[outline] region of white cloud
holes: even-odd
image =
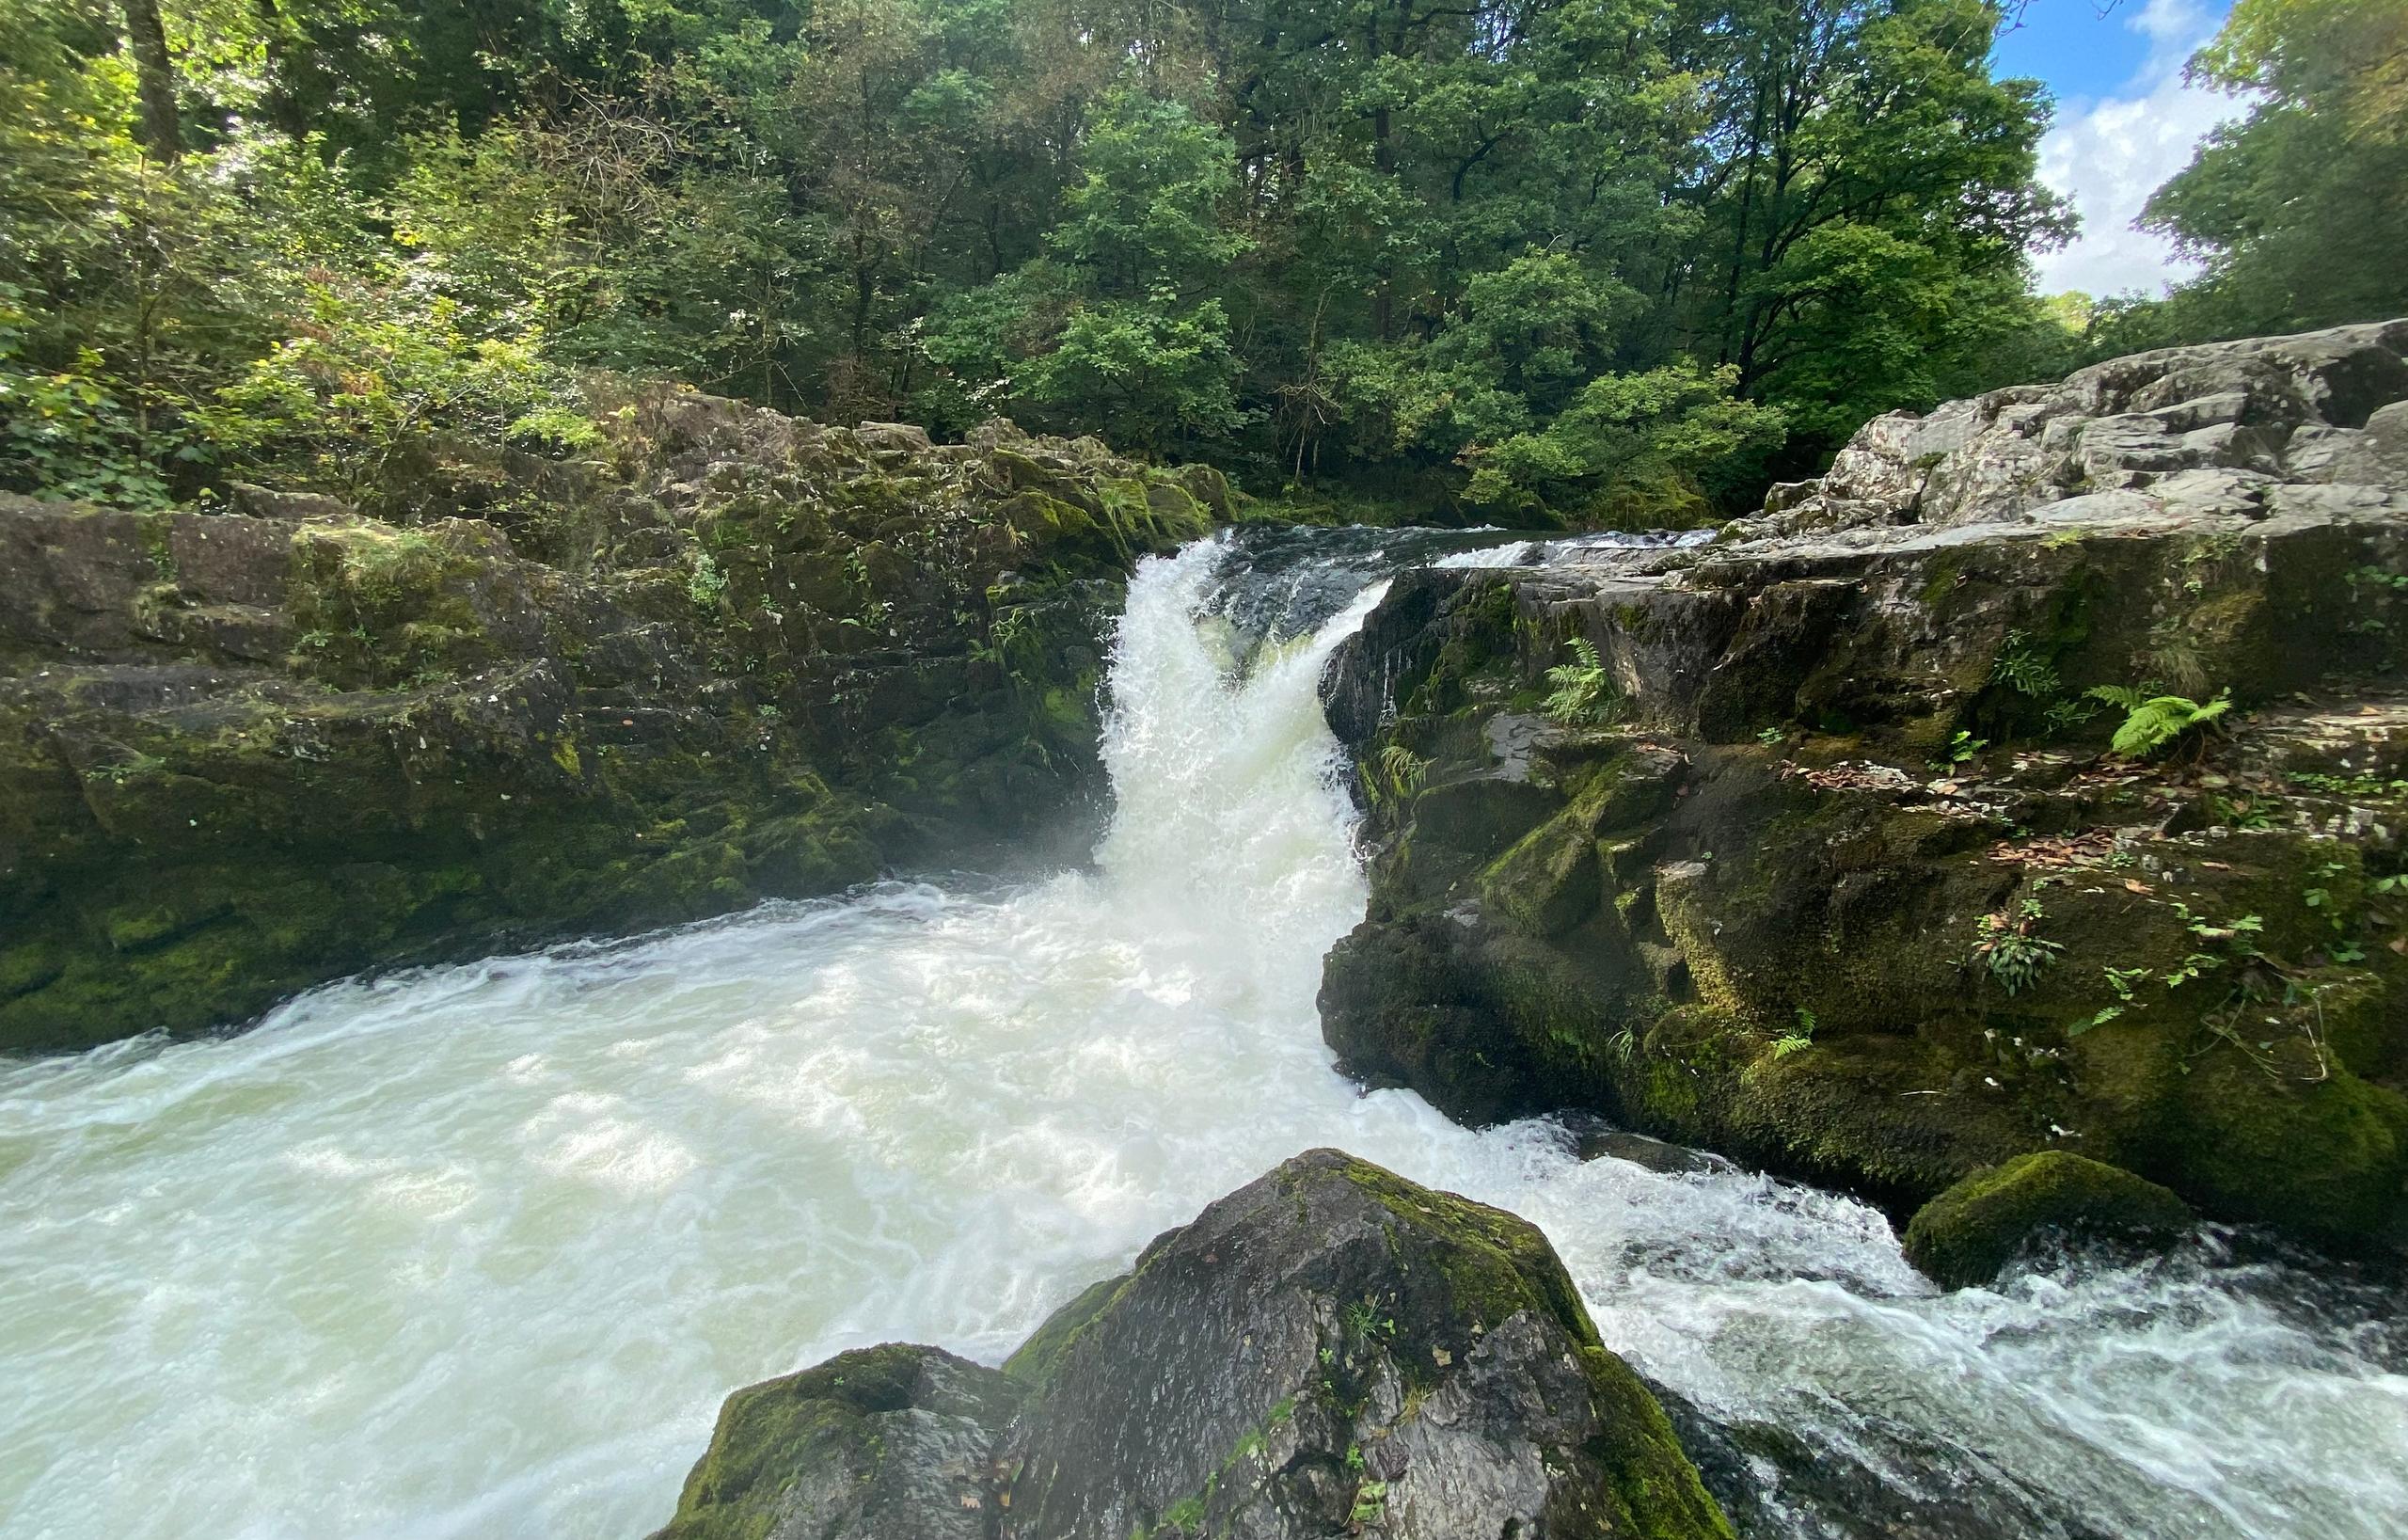
[[[2218,18],[2195,0],[2150,0],[2123,24],[2149,40],[2149,56],[2141,70],[2114,95],[2099,101],[2061,103],[2059,121],[2041,142],[2039,175],[2044,183],[2071,198],[2082,217],[2082,234],[2067,248],[2033,259],[2043,293],[2081,290],[2099,296],[2135,288],[2153,293],[2194,270],[2174,255],[2169,242],[2131,228],[2151,192],[2188,163],[2198,141],[2215,125],[2244,111],[2245,103],[2224,93],[2189,85],[2181,78],[2183,62],[2218,29]]]

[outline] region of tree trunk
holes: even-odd
[[[123,0],[130,43],[136,70],[140,117],[140,139],[146,149],[161,162],[173,163],[180,155],[178,115],[175,84],[157,0]]]

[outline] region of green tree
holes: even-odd
[[[1221,204],[1234,190],[1236,177],[1231,139],[1183,103],[1124,86],[1100,97],[1087,114],[1079,177],[1065,196],[1062,218],[1045,237],[1051,254],[938,311],[925,344],[928,357],[952,371],[963,398],[994,407],[1012,405],[1049,426],[1099,426],[1118,442],[1154,451],[1222,437],[1241,421],[1234,388],[1238,369],[1227,311],[1212,293],[1228,262],[1250,249],[1250,240],[1222,224]]]
[[[2310,327],[2408,312],[2408,10],[2394,0],[2240,0],[2220,34],[2190,62],[2192,77],[2257,97],[2243,119],[2210,135],[2190,165],[2153,195],[2143,223],[2173,237],[2178,249],[2207,264],[2203,278],[2178,291],[2155,323],[2173,337],[2225,336]]]
[[[1869,415],[1894,407],[1927,405],[1971,373],[1963,364],[1998,329],[2028,323],[2026,253],[2071,232],[2067,210],[2036,181],[2036,147],[2049,118],[2039,85],[2028,80],[1992,80],[1987,62],[2000,10],[1985,0],[1747,0],[1710,8],[1688,56],[1713,78],[1711,155],[1681,195],[1698,210],[1702,224],[1689,268],[1676,285],[1683,331],[1700,353],[1736,368],[1741,391],[1788,408],[1809,449],[1827,449]]]

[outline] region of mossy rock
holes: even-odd
[[[75,1048],[155,1028],[184,1035],[242,1024],[293,991],[363,967],[436,961],[705,917],[769,897],[821,894],[895,868],[951,865],[970,848],[1085,819],[1101,783],[1099,683],[1127,573],[1135,559],[1209,531],[1214,477],[1134,465],[1095,446],[1015,437],[1011,447],[933,446],[903,429],[830,430],[688,392],[646,393],[603,415],[626,439],[612,465],[568,470],[458,443],[411,453],[385,520],[327,499],[246,490],[238,513],[140,516],[0,497],[0,548],[35,554],[0,601],[0,1052]]]
[[[2035,1237],[2048,1230],[2078,1235],[2154,1238],[2179,1231],[2190,1223],[2191,1211],[2173,1192],[2122,1168],[2062,1151],[2042,1151],[1973,1172],[1922,1207],[1909,1222],[1903,1241],[1908,1261],[1946,1287],[1966,1287],[1988,1282]]]
[[[934,1348],[892,1344],[845,1353],[813,1369],[738,1390],[724,1402],[709,1446],[686,1481],[673,1518],[653,1540],[886,1540],[906,1533],[932,1540],[985,1540],[991,1482],[988,1452],[1019,1402],[1020,1388],[1002,1374]]]
[[[1147,1248],[1131,1276],[1050,1357],[1050,1377],[997,1456],[1014,1474],[999,1533],[1032,1540],[1231,1533],[1302,1539],[1372,1527],[1400,1540],[1494,1534],[1706,1537],[1731,1533],[1654,1398],[1632,1372],[1600,1344],[1571,1281],[1543,1235],[1522,1219],[1325,1149],[1295,1157]]]
[[[732,1395],[660,1540],[1113,1540],[1226,1533],[1291,1540],[1374,1532],[1395,1540],[1625,1535],[1656,1540],[1729,1540],[1732,1532],[1649,1389],[1600,1342],[1573,1283],[1543,1234],[1516,1215],[1420,1185],[1333,1150],[1290,1160],[1148,1246],[1130,1274],[1093,1284],[1048,1320],[998,1373],[925,1347],[860,1350]]]
[[[1082,1332],[1115,1298],[1128,1280],[1126,1274],[1100,1280],[1056,1310],[1004,1363],[1002,1372],[1025,1384],[1040,1388],[1050,1384],[1062,1359]]]

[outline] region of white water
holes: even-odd
[[[784,906],[618,946],[575,948],[318,991],[238,1039],[0,1066],[0,1532],[13,1539],[638,1536],[664,1517],[727,1389],[855,1344],[902,1337],[997,1359],[1057,1304],[1209,1200],[1300,1149],[1329,1143],[1521,1211],[1545,1227],[1580,1280],[1608,1342],[1722,1421],[1786,1427],[1835,1467],[1853,1459],[1938,1499],[1956,1494],[2030,1535],[2388,1537],[2408,1503],[2408,1390],[2376,1328],[2283,1303],[2305,1279],[2207,1262],[2067,1272],[1942,1298],[1906,1269],[1883,1219],[1854,1202],[1735,1173],[1662,1176],[1615,1159],[1579,1165],[1546,1124],[1466,1134],[1402,1091],[1361,1096],[1330,1070],[1312,1005],[1323,954],[1365,902],[1313,679],[1369,598],[1309,642],[1259,657],[1239,687],[1196,612],[1219,553],[1201,547],[1139,575],[1123,628],[1107,752],[1120,807],[1094,870],[1009,890],[892,884],[842,902]]]

